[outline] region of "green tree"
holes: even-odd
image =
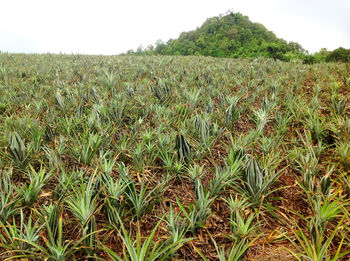
[[[350,49],[346,49],[342,47],[339,47],[331,52],[327,55],[325,60],[328,62],[350,62]]]

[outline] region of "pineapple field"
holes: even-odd
[[[0,53],[0,260],[220,260],[350,260],[350,108],[350,63],[336,63],[305,65],[298,61],[284,62],[266,58],[238,59],[168,56],[103,56]]]

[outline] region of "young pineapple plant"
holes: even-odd
[[[32,158],[31,151],[31,147],[26,147],[20,135],[16,132],[11,132],[9,136],[8,148],[7,148],[14,165],[22,170],[25,170],[29,164]]]
[[[152,180],[151,178],[147,183],[144,176],[142,179],[140,187],[136,186],[136,182],[132,180],[128,177],[126,177],[125,180],[128,184],[126,185],[124,195],[129,206],[131,208],[137,219],[140,219],[143,215],[151,210],[154,204],[158,201],[160,196],[159,191],[162,191],[162,186],[165,184],[159,183],[155,187],[148,189],[151,184]]]
[[[180,206],[181,211],[185,217],[185,219],[188,224],[188,229],[191,233],[195,233],[196,230],[200,227],[205,227],[206,221],[213,213],[210,208],[214,201],[217,195],[211,193],[203,186],[202,179],[204,175],[203,170],[203,166],[195,165],[189,169],[189,176],[192,180],[195,193],[196,199],[195,203],[188,206],[184,207],[178,199],[177,201],[179,208]]]
[[[189,225],[187,221],[187,220],[182,217],[181,216],[181,211],[179,211],[176,215],[174,212],[172,205],[170,205],[170,209],[168,214],[167,212],[165,219],[164,220],[168,226],[168,230],[170,234],[170,240],[169,238],[170,243],[173,243],[185,237],[186,234],[189,229]]]
[[[195,108],[199,100],[200,96],[202,92],[202,90],[201,88],[197,89],[194,88],[190,90],[186,90],[185,93],[186,98],[191,108]]]
[[[6,223],[7,220],[17,213],[19,209],[20,209],[18,205],[20,197],[15,192],[15,190],[16,186],[12,183],[11,179],[12,169],[8,169],[6,170],[0,171],[0,222]]]
[[[337,144],[336,149],[337,147],[337,153],[340,157],[340,159],[345,171],[349,170],[350,168],[350,142],[343,141],[339,141]]]
[[[122,123],[124,120],[126,116],[125,109],[126,111],[126,105],[123,99],[122,98],[120,99],[112,100],[111,105],[109,108],[109,114],[112,121],[116,123]]]
[[[177,152],[177,157],[179,161],[182,161],[188,163],[191,159],[191,148],[192,148],[190,144],[181,133],[176,135],[175,144],[175,148]]]
[[[21,203],[25,206],[31,206],[37,199],[41,190],[49,180],[52,176],[52,172],[47,172],[41,165],[41,167],[38,173],[33,167],[31,167],[31,171],[28,173],[29,181],[28,183],[25,183],[23,187],[19,188],[17,188],[17,190],[22,199],[21,198]]]
[[[218,196],[225,188],[229,187],[233,187],[239,178],[238,173],[239,175],[240,169],[240,160],[238,160],[238,161],[234,163],[235,164],[228,167],[224,168],[217,166],[216,165],[214,178],[210,181],[209,186],[209,191],[212,196]]]
[[[258,133],[262,133],[267,123],[271,121],[271,116],[270,118],[269,111],[265,108],[263,107],[258,110],[254,110],[254,115],[253,119],[256,125],[256,130]]]
[[[237,223],[238,221],[238,215],[239,215],[246,209],[250,206],[250,204],[247,199],[248,198],[239,198],[237,194],[236,194],[234,198],[230,194],[230,198],[225,200],[230,210],[230,218],[231,222],[233,222]]]
[[[302,228],[297,224],[297,230],[293,230],[295,237],[293,240],[289,238],[290,242],[292,243],[296,250],[289,250],[297,260],[342,260],[344,256],[348,255],[350,251],[346,249],[343,249],[343,243],[345,238],[346,237],[342,235],[341,228],[344,222],[344,215],[340,220],[333,229],[328,229],[327,234],[325,230],[326,228],[324,223],[325,219],[319,219],[321,212],[325,211],[323,218],[332,218],[336,216],[339,208],[336,205],[332,206],[328,209],[329,205],[328,204],[318,213],[316,212],[314,217],[310,220],[307,220],[307,225],[309,229],[309,233],[304,232]],[[339,244],[334,251],[331,251],[332,247],[334,243],[335,239],[338,235],[342,237]]]
[[[169,260],[178,249],[185,243],[192,239],[186,239],[180,238],[169,244],[167,241],[154,241],[155,235],[162,220],[158,222],[151,232],[149,236],[147,236],[142,244],[141,237],[139,226],[136,235],[136,240],[133,240],[131,233],[126,230],[122,220],[118,217],[120,221],[121,227],[119,234],[123,242],[125,247],[123,251],[123,257],[106,246],[102,244],[101,247],[108,255],[110,260],[115,261],[129,260],[132,261],[146,261],[165,260]]]
[[[63,261],[72,259],[73,254],[82,248],[81,243],[88,237],[92,235],[90,234],[86,235],[74,242],[71,240],[65,240],[63,232],[64,225],[63,224],[63,218],[62,213],[53,224],[46,216],[45,219],[44,226],[46,226],[47,235],[44,238],[44,246],[34,242],[24,239],[20,240],[24,242],[31,246],[33,250],[26,252],[26,256],[33,259]],[[24,255],[17,255],[19,256],[14,256],[14,258],[20,258]]]
[[[334,113],[339,116],[343,116],[347,108],[347,100],[344,98],[339,98],[336,96],[332,96],[332,102],[331,107]]]
[[[17,219],[13,218],[12,222],[5,222],[7,223],[0,222],[0,227],[2,227],[2,233],[0,236],[0,240],[3,242],[2,247],[12,252],[17,253],[21,255],[24,255],[33,248],[33,244],[38,244],[40,236],[39,235],[44,225],[40,225],[38,221],[33,222],[32,216],[29,216],[28,220],[26,225],[23,211],[21,209],[20,214],[19,224],[17,224],[16,220]]]
[[[305,124],[308,129],[311,133],[312,138],[314,142],[322,140],[325,135],[326,131],[325,127],[326,125],[325,119],[323,117],[319,117],[316,111],[313,115],[310,111],[309,114],[305,122]]]
[[[264,155],[268,155],[271,151],[272,152],[275,147],[277,147],[280,141],[279,137],[277,136],[269,136],[271,137],[262,136],[259,141],[258,143],[261,150]]]
[[[122,212],[124,207],[121,198],[126,188],[129,184],[129,182],[120,177],[115,180],[110,176],[105,174],[102,177],[103,187],[103,191],[105,202],[105,207],[106,213],[111,223],[115,224],[115,219],[114,214],[115,210],[120,216]]]
[[[159,80],[157,85],[155,86],[151,86],[150,90],[154,96],[158,99],[160,103],[166,103],[170,98],[171,93],[171,89],[164,81],[160,80]]]
[[[86,247],[86,251],[90,254],[96,249],[96,237],[95,233],[96,225],[95,213],[97,208],[97,204],[96,200],[97,196],[95,189],[96,189],[94,184],[96,175],[94,174],[89,178],[88,183],[85,183],[83,177],[81,181],[80,187],[74,187],[74,194],[67,198],[66,201],[68,208],[71,212],[78,220],[81,226],[82,230],[82,235],[84,238],[83,242]]]
[[[236,104],[232,104],[226,109],[225,114],[225,122],[227,126],[232,127],[238,120],[240,116],[240,111],[237,106]]]
[[[199,227],[205,227],[206,221],[210,216],[214,214],[210,208],[215,199],[210,197],[210,193],[202,188],[198,188],[197,195],[197,199],[196,203],[187,206],[183,206],[179,200],[177,200],[178,205],[185,220],[188,225],[188,231],[194,234]]]
[[[260,162],[254,157],[250,157],[247,162],[246,166],[242,173],[243,188],[237,187],[237,190],[241,192],[248,198],[250,202],[253,207],[260,207],[263,203],[266,197],[272,193],[277,190],[270,190],[270,187],[275,183],[278,176],[279,176],[279,172],[268,171],[267,169],[261,167]]]
[[[298,170],[299,170],[302,175],[302,181],[299,181],[299,183],[302,183],[304,187],[308,189],[309,191],[313,192],[315,191],[316,179],[317,178],[320,171],[319,166],[319,160],[314,151],[315,150],[309,149],[306,153],[305,155],[300,155],[300,160],[296,160]]]
[[[132,153],[133,153],[133,158],[134,164],[136,168],[139,172],[141,172],[143,171],[145,166],[144,153],[144,144],[145,143],[141,142],[137,144],[136,144]]]
[[[198,115],[197,114],[194,118],[193,122],[194,126],[194,129],[199,138],[201,142],[205,142],[209,139],[210,135],[210,126],[207,121],[206,121],[201,117]]]
[[[102,79],[102,83],[107,89],[113,93],[117,83],[117,75],[112,72],[105,71],[104,73],[104,77]]]
[[[275,113],[275,127],[277,134],[276,136],[282,137],[287,133],[292,117],[289,112],[285,112],[279,111]]]
[[[44,132],[41,128],[37,127],[35,127],[32,131],[32,144],[33,152],[36,154],[40,153],[42,145],[42,144],[41,140],[44,134]]]
[[[250,246],[254,243],[255,239],[249,242],[248,243],[246,239],[237,239],[233,240],[232,245],[230,249],[225,248],[225,246],[223,246],[219,247],[213,238],[211,236],[211,240],[213,241],[217,255],[219,261],[235,261],[242,260]],[[203,253],[203,252],[196,248],[195,249],[204,261],[209,261],[209,260]]]
[[[58,89],[55,95],[56,105],[62,112],[65,112],[66,108],[66,105],[65,100],[60,91]]]
[[[80,162],[84,164],[89,165],[91,164],[94,157],[97,154],[101,147],[103,143],[104,139],[104,135],[99,133],[93,134],[85,132],[82,138],[82,142],[77,136],[74,140],[75,144],[70,148],[71,152],[76,159]]]

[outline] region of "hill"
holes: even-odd
[[[307,52],[298,43],[286,41],[277,37],[273,32],[266,29],[264,25],[251,22],[248,17],[238,13],[229,12],[228,14],[214,17],[207,19],[200,27],[195,30],[187,32],[183,32],[177,39],[172,39],[165,43],[158,41],[155,48],[150,51],[153,53],[167,55],[197,55],[219,57],[228,57],[232,58],[245,57],[268,57],[283,60],[289,60],[296,57],[301,57]]]

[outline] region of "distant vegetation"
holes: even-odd
[[[315,54],[315,59],[319,61],[334,62],[350,62],[350,49],[347,49],[340,47],[330,52],[324,49],[320,51],[321,52]]]
[[[277,37],[273,32],[266,29],[264,25],[251,22],[248,17],[240,13],[228,12],[227,14],[209,18],[203,23],[203,25],[195,30],[181,33],[177,39],[171,39],[165,43],[160,40],[158,40],[155,46],[151,45],[145,49],[139,48],[136,52],[132,50],[128,51],[128,54],[148,54],[152,55],[156,54],[163,55],[194,55],[220,57],[235,58],[264,57],[277,59],[285,61],[289,61],[293,59],[301,59],[304,63],[327,62],[350,62],[350,49],[339,48],[331,52],[324,49],[314,55],[310,55],[301,45],[295,42],[288,42]]]

